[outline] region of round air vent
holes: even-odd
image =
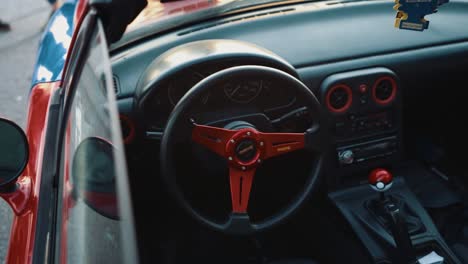
[[[342,113],[348,110],[352,103],[352,91],[350,87],[346,85],[342,84],[338,84],[340,85],[336,85],[329,89],[326,95],[326,105],[328,109],[332,112],[337,113]]]
[[[390,103],[394,100],[396,96],[397,88],[396,82],[393,78],[389,77],[385,77],[379,78],[375,83],[372,90],[372,95],[375,102],[381,105],[385,105]]]

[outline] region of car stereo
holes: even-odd
[[[372,141],[350,145],[345,146],[341,146],[337,148],[337,156],[340,166],[343,166],[360,163],[368,161],[375,159],[383,158],[391,156],[397,153],[398,147],[398,142],[396,136],[379,139]]]

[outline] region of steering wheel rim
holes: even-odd
[[[321,105],[313,93],[301,82],[292,76],[282,71],[270,67],[250,66],[238,66],[222,70],[209,76],[198,83],[187,92],[180,100],[170,115],[163,134],[160,151],[162,177],[169,192],[189,215],[200,223],[212,229],[225,233],[237,235],[245,235],[264,231],[284,221],[297,211],[318,186],[323,162],[327,139],[327,135],[325,127],[325,120]],[[311,151],[315,152],[312,169],[309,175],[304,188],[287,206],[271,217],[258,223],[252,223],[247,212],[243,213],[233,212],[226,223],[218,223],[203,215],[196,210],[185,197],[176,180],[174,153],[175,131],[181,122],[193,122],[193,120],[184,120],[187,111],[201,95],[227,78],[243,78],[250,76],[259,76],[273,80],[278,79],[289,84],[290,88],[295,90],[298,96],[304,98],[310,110],[314,125],[304,133],[304,146]]]

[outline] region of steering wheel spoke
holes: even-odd
[[[231,196],[232,204],[232,213],[246,213],[247,211],[250,194],[251,189],[254,176],[256,169],[254,168],[245,171],[241,169],[231,166],[229,171]]]
[[[192,140],[197,143],[202,145],[211,150],[217,154],[224,157],[226,156],[226,152],[225,147],[227,143],[230,139],[236,132],[231,130],[209,126],[195,124],[192,133]]]
[[[263,158],[266,159],[302,149],[305,147],[305,133],[260,133],[260,137],[261,137],[264,143],[265,149]]]

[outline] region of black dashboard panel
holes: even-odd
[[[393,1],[371,1],[342,3],[334,1],[306,4],[274,9],[279,12],[270,15],[264,11],[257,11],[258,18],[249,19],[244,21],[231,18],[234,22],[210,26],[221,21],[213,21],[161,35],[137,46],[129,46],[125,49],[121,47],[115,51],[112,60],[114,73],[120,78],[120,92],[119,97],[127,97],[132,95],[141,74],[149,63],[155,58],[171,48],[186,43],[198,40],[211,39],[233,39],[246,41],[267,49],[275,53],[297,68],[303,68],[308,66],[323,65],[330,63],[377,56],[445,44],[464,45],[468,39],[468,31],[462,25],[468,25],[468,1],[453,1],[446,5],[442,6],[437,14],[428,17],[431,22],[429,30],[423,32],[403,31],[393,27],[395,14],[392,8]],[[366,67],[375,66],[381,66],[367,63]]]
[[[399,30],[393,27],[394,19],[393,1],[373,1],[340,3],[331,1],[298,5],[259,11],[246,14],[250,19],[241,20],[242,15],[211,21],[159,35],[131,45],[113,50],[112,58],[113,71],[119,80],[119,107],[121,112],[131,112],[134,94],[138,83],[149,64],[166,51],[184,44],[199,40],[222,39],[239,40],[254,44],[272,52],[294,67],[300,79],[318,96],[325,80],[335,74],[372,68],[387,68],[398,77],[402,95],[405,99],[404,107],[421,109],[434,106],[424,100],[424,92],[438,90],[442,93],[454,88],[435,86],[450,78],[464,76],[468,71],[468,31],[462,25],[468,25],[468,1],[453,1],[441,7],[438,13],[427,17],[432,22],[428,30],[421,32]],[[403,119],[416,118],[410,122],[415,126],[427,119],[413,116],[403,116]],[[346,142],[335,147],[354,148],[354,142]],[[390,145],[394,135],[383,135],[390,136]],[[424,114],[424,110],[419,110],[418,114]],[[164,110],[154,108],[154,112]],[[167,98],[168,94],[160,97]]]

